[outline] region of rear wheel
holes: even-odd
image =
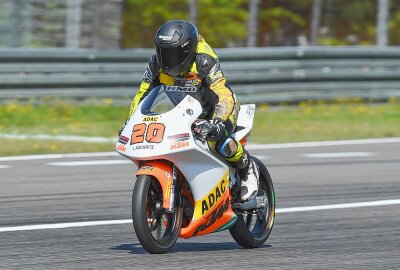
[[[175,208],[173,213],[168,213],[162,208],[163,194],[161,186],[157,180],[154,177],[146,175],[139,175],[134,187],[132,199],[132,218],[135,231],[138,239],[142,246],[150,253],[166,253],[173,247],[178,237],[182,222],[182,212],[183,212],[179,198],[179,195],[175,200]]]
[[[266,208],[262,209],[258,209],[241,213],[237,213],[238,218],[234,225],[230,230],[231,235],[238,244],[245,248],[255,248],[261,246],[268,238],[271,232],[273,226],[275,213],[275,196],[272,181],[268,171],[264,164],[256,158],[252,157],[259,167],[260,173],[258,192],[257,196],[266,196],[267,200]]]

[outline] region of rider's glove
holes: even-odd
[[[213,126],[213,128],[208,137],[209,140],[212,141],[217,141],[221,139],[225,134],[225,126],[223,122],[220,118],[217,118],[210,120],[210,122]]]
[[[224,134],[225,130],[225,127],[221,119],[217,118],[210,121],[199,119],[194,122],[192,126],[193,133],[195,138],[199,139],[200,141],[205,142],[207,138],[211,141],[216,141],[220,139]]]
[[[209,121],[202,119],[198,119],[192,124],[192,128],[194,137],[198,139],[204,143],[206,140],[211,131],[212,131],[214,127]]]
[[[129,119],[125,121],[123,126],[121,128],[118,133],[118,136],[120,136],[122,132],[129,120]]]

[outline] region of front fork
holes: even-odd
[[[177,175],[176,168],[174,164],[172,164],[172,182],[170,186],[170,187],[167,187],[167,193],[169,188],[170,196],[170,204],[169,208],[167,208],[166,207],[165,212],[172,213],[174,212],[175,206],[175,195],[177,179]]]
[[[175,196],[176,192],[177,178],[177,170],[174,165],[170,162],[165,160],[150,160],[142,163],[136,174],[137,175],[149,175],[153,177],[157,181],[158,181],[162,189],[163,197],[162,208],[165,209],[165,212],[172,213],[176,205]]]

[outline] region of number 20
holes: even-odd
[[[165,126],[163,124],[159,123],[150,123],[148,126],[144,123],[140,123],[142,124],[138,124],[133,127],[133,131],[131,137],[131,145],[138,143],[143,143],[144,139],[149,143],[160,143],[163,139],[164,134],[165,130]],[[147,128],[147,133],[146,131]]]

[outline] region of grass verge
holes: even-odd
[[[353,139],[387,137],[400,137],[400,102],[394,99],[386,103],[373,104],[363,103],[359,101],[330,103],[318,102],[304,102],[296,106],[272,108],[261,104],[256,110],[255,123],[252,133],[251,142],[256,143],[273,143],[326,140]],[[74,104],[57,100],[49,104],[37,105],[33,102],[24,104],[13,101],[0,105],[0,133],[70,135],[110,137],[115,136],[127,116],[129,106],[116,105],[112,99],[106,99],[101,102],[92,105],[86,104]],[[113,143],[89,143],[58,141],[0,139],[0,156],[46,153],[53,153],[113,151],[114,147]]]

